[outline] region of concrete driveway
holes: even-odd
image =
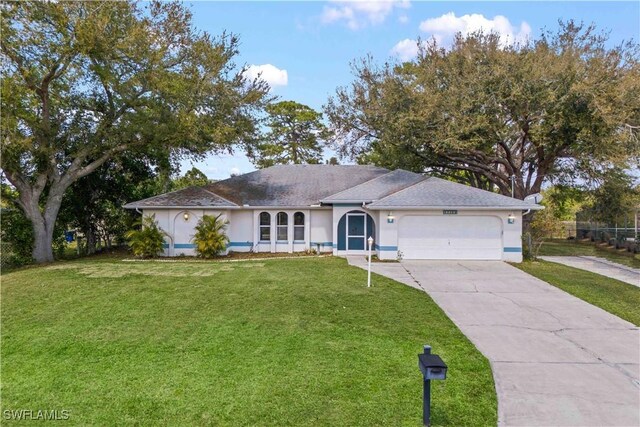
[[[461,330],[491,362],[498,398],[499,425],[507,426],[640,426],[640,331],[634,325],[570,295],[503,262],[476,262],[404,261],[396,264],[374,263],[373,271],[426,291]],[[367,268],[363,260],[350,259],[350,263]]]

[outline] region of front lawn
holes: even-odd
[[[584,300],[636,325],[640,325],[640,288],[627,283],[583,270],[570,267],[555,263],[542,261],[530,261],[512,265],[575,296]]]
[[[630,253],[625,250],[616,250],[609,247],[604,244],[598,244],[590,242],[582,242],[574,240],[550,240],[544,242],[541,247],[540,251],[538,255],[543,256],[594,256],[604,258],[617,263],[636,268],[640,268],[640,254],[635,254]]]
[[[228,263],[180,262],[126,262],[108,258],[92,258],[15,271],[2,276],[2,410],[70,410],[69,425],[421,425],[422,383],[416,357],[426,342],[449,364],[448,380],[432,382],[432,421],[434,425],[495,425],[497,421],[495,390],[489,364],[426,294],[377,275],[372,288],[366,289],[366,271],[348,266],[343,258],[315,258]]]

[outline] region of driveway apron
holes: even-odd
[[[404,261],[400,263],[373,263],[372,271],[427,292],[458,327],[491,362],[497,392],[499,425],[508,426],[640,426],[640,330],[632,324],[502,262],[478,261]],[[352,265],[367,268],[363,257],[348,259]]]

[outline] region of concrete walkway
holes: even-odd
[[[625,282],[636,286],[640,287],[640,269],[637,269],[613,262],[603,258],[590,256],[542,256],[541,259],[588,271]]]
[[[630,323],[572,296],[505,263],[475,261],[404,261],[400,263],[373,263],[372,271],[427,292],[457,326],[491,362],[497,392],[499,426],[640,426],[640,330]],[[351,257],[348,263],[366,269],[365,257]]]

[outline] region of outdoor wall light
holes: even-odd
[[[183,215],[184,220],[187,222],[189,221],[189,218],[190,216],[188,212],[185,212]]]
[[[508,216],[508,224],[514,224],[515,222],[515,216],[511,212]]]
[[[392,211],[389,211],[387,217],[387,222],[389,223],[393,223],[395,218]]]

